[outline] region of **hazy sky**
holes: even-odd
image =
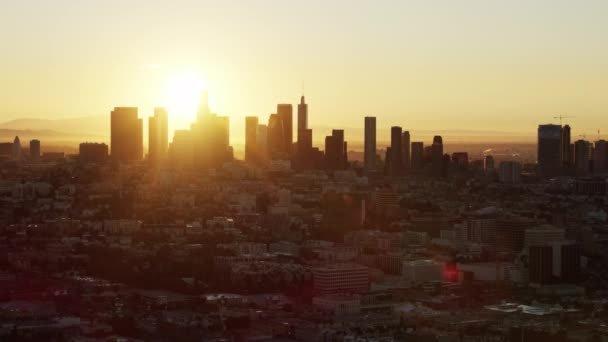
[[[553,116],[562,113],[577,116],[569,121],[579,134],[608,128],[608,1],[527,0],[523,1],[465,0],[377,1],[335,0],[219,1],[51,0],[45,1],[1,0],[0,9],[0,121],[26,117],[52,118],[106,114],[115,106],[139,106],[141,117],[150,115],[154,106],[163,105],[167,80],[177,72],[190,72],[201,77],[209,90],[212,109],[239,122],[246,115],[259,115],[264,122],[279,102],[297,103],[304,84],[312,125],[344,127],[363,126],[363,115],[377,115],[379,127],[398,125],[411,129],[468,129],[536,132],[536,124],[551,122]],[[195,113],[172,113],[172,128],[185,127]]]

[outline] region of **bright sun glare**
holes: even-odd
[[[196,73],[190,72],[181,72],[173,75],[169,78],[166,84],[165,95],[165,104],[170,114],[185,118],[193,119],[197,110],[202,93],[205,88],[202,80]]]

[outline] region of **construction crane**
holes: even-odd
[[[560,121],[560,125],[562,125],[562,119],[569,118],[574,118],[574,116],[564,116],[560,114],[559,116],[555,116],[552,118],[557,119],[561,120]]]

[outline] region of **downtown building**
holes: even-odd
[[[155,166],[159,164],[163,159],[167,157],[168,147],[168,116],[167,111],[163,108],[158,107],[154,109],[154,116],[150,117],[148,123],[148,128],[149,132],[148,137],[148,160],[151,165]]]
[[[562,154],[562,129],[561,125],[548,124],[544,125],[539,125],[537,135],[538,140],[537,145],[537,151],[538,175],[544,178],[551,178],[562,174],[563,167]]]
[[[340,293],[360,293],[368,291],[370,287],[370,272],[367,267],[356,264],[341,263],[316,267],[312,268],[314,293],[318,295]]]
[[[114,163],[122,163],[142,160],[143,154],[143,120],[138,118],[138,109],[135,107],[115,107],[111,114],[111,158]]]

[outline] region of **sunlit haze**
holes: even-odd
[[[0,57],[0,115],[4,121],[22,118],[54,118],[107,115],[114,106],[138,106],[140,118],[150,116],[157,105],[169,108],[170,130],[187,127],[195,114],[191,112],[194,90],[202,83],[208,90],[212,111],[231,117],[232,139],[242,141],[244,116],[257,114],[264,123],[279,103],[296,103],[303,92],[309,101],[311,127],[360,127],[364,115],[377,115],[379,130],[397,123],[411,130],[480,130],[524,133],[533,138],[538,122],[558,122],[552,118],[560,114],[577,117],[569,121],[576,126],[577,134],[593,134],[608,123],[608,46],[606,42],[608,1],[577,2],[556,0],[522,1],[449,0],[419,1],[198,1],[8,1],[0,2],[0,37],[3,47]],[[388,137],[386,128],[378,134]],[[347,136],[356,132],[346,129]]]

